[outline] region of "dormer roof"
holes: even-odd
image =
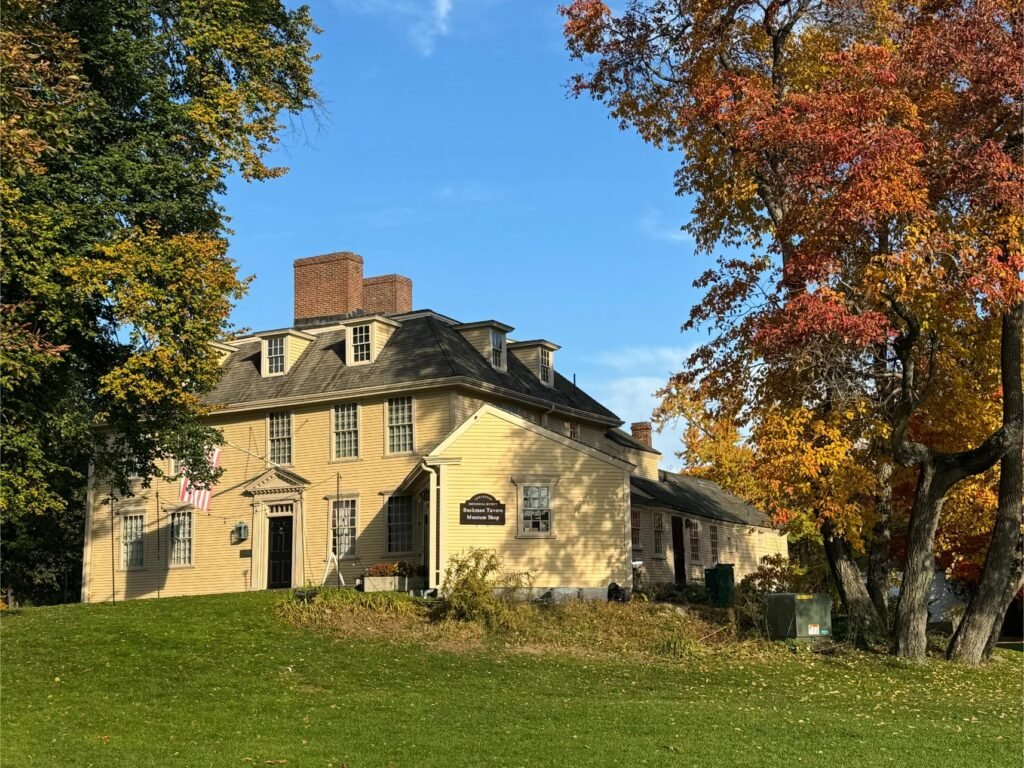
[[[493,328],[506,333],[512,332],[515,328],[508,325],[492,319],[465,323],[459,323],[452,326],[454,330],[462,331],[466,330],[470,330],[478,328]]]
[[[554,351],[561,349],[560,345],[558,345],[546,339],[535,339],[533,340],[521,340],[509,341],[508,346],[511,349],[524,349],[530,347],[542,347]]]
[[[290,403],[420,387],[450,385],[481,389],[541,408],[554,407],[561,412],[617,426],[622,420],[556,371],[552,387],[545,386],[527,366],[510,354],[507,371],[497,371],[453,326],[450,319],[424,311],[394,317],[401,323],[371,365],[346,366],[344,361],[345,327],[317,329],[314,339],[286,376],[261,377],[259,367],[260,342],[258,337],[234,341],[235,350],[222,365],[222,375],[216,388],[204,398],[208,404],[220,410],[244,410],[279,406]]]

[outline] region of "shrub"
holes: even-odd
[[[768,594],[779,592],[819,592],[823,586],[818,578],[810,574],[808,569],[780,554],[774,554],[763,557],[757,569],[745,577],[737,587],[735,604],[737,625],[741,630],[752,631],[763,636],[767,636],[766,607]]]
[[[461,621],[478,621],[493,629],[497,628],[514,629],[517,605],[528,593],[533,584],[528,573],[503,573],[501,558],[492,550],[474,548],[450,558],[443,583],[444,602],[442,611],[445,618]]]

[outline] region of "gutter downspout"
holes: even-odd
[[[429,473],[428,526],[428,589],[437,589],[440,581],[440,561],[438,549],[439,525],[437,497],[439,484],[439,476],[437,468],[429,465],[424,458],[422,462],[423,469]]]
[[[549,424],[549,415],[554,412],[556,407],[554,403],[551,403],[549,408],[544,412],[542,414],[540,420],[540,424],[542,427],[550,429]]]

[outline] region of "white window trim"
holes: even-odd
[[[267,461],[272,465],[289,466],[293,466],[295,449],[294,432],[294,412],[290,410],[274,411],[268,412],[265,420],[266,426],[266,455]],[[290,446],[288,462],[277,462],[272,458],[271,447],[271,416],[275,414],[287,414],[289,417],[289,444]]]
[[[701,556],[701,532],[699,523],[695,520],[686,518],[684,524],[685,541],[684,546],[684,552],[689,549],[690,559],[690,564],[699,566],[703,564]],[[693,541],[696,540],[698,547],[696,552],[693,551]]]
[[[283,334],[267,337],[262,339],[261,354],[261,373],[263,377],[274,377],[281,376],[287,373],[289,367],[288,363],[290,340],[289,335]],[[282,339],[282,346],[284,361],[283,371],[273,373],[269,372],[269,352],[268,354],[269,340],[278,338]]]
[[[719,526],[715,524],[709,524],[708,532],[709,550],[709,557],[710,565],[714,565],[721,562],[721,532]]]
[[[327,504],[327,534],[325,562],[329,561],[333,553],[334,537],[334,515],[334,502],[350,500],[355,501],[355,515],[352,553],[338,556],[339,561],[354,561],[359,559],[359,535],[360,501],[358,492],[343,492],[339,495],[333,495],[325,497]]]
[[[345,341],[346,355],[346,366],[358,366],[370,364],[375,361],[376,355],[377,324],[371,321],[364,323],[356,323],[346,326],[346,337]],[[354,332],[356,328],[367,326],[369,330],[369,338],[370,356],[368,360],[354,361]]]
[[[538,366],[537,371],[538,378],[544,386],[552,387],[554,383],[554,353],[545,347],[538,348],[537,363]],[[548,377],[546,380],[543,375],[543,357],[546,352],[548,356]]]
[[[362,457],[362,408],[358,402],[347,401],[332,404],[328,411],[328,418],[330,427],[329,436],[328,456],[331,463],[341,463],[357,461]],[[347,405],[354,405],[356,410],[356,456],[336,456],[336,450],[335,407]]]
[[[413,495],[406,493],[390,493],[386,495],[384,512],[385,532],[385,552],[388,557],[402,555],[411,555],[415,552],[417,527],[416,522],[417,513],[416,504],[417,499]],[[391,499],[397,497],[403,496],[409,499],[410,523],[410,549],[393,551],[389,549],[390,519],[389,515]]]
[[[266,517],[269,518],[294,516],[297,502],[295,498],[281,498],[267,501],[264,504]],[[279,511],[275,512],[271,509],[278,506],[287,506],[291,508],[286,511]]]
[[[384,456],[408,456],[416,454],[417,436],[416,422],[417,408],[417,398],[412,395],[399,395],[392,397],[386,398],[384,402]],[[410,400],[410,415],[412,430],[412,448],[408,451],[392,452],[390,448],[390,400],[403,398],[407,396]]]
[[[670,531],[671,525],[666,526],[666,514],[658,512],[652,512],[652,534],[653,538],[652,542],[653,548],[653,552],[652,556],[654,559],[665,560],[667,551],[665,537],[667,531]],[[660,552],[657,546],[656,523],[657,520],[661,520],[661,545]]]
[[[550,476],[527,476],[512,477],[511,481],[516,487],[517,508],[516,513],[516,539],[547,539],[556,538],[556,515],[558,478]],[[524,532],[522,528],[522,514],[524,507],[524,491],[526,486],[547,486],[549,490],[549,531],[536,533]]]
[[[489,333],[490,361],[493,368],[503,372],[507,371],[509,353],[507,346],[507,338],[505,332],[499,330],[495,328],[491,328]],[[494,345],[494,338],[496,334],[500,339],[501,365],[494,365],[494,352],[500,348]]]
[[[197,518],[194,507],[188,506],[187,505],[168,511],[168,521],[167,562],[169,570],[174,570],[194,568],[196,559],[196,550],[195,546],[196,536],[195,524]],[[174,541],[171,520],[172,514],[187,512],[191,515],[191,519],[189,528],[190,534],[190,546],[189,551],[190,559],[188,563],[176,564],[172,562],[172,554]]]
[[[638,511],[631,509],[630,515],[631,519],[630,533],[631,539],[631,546],[634,551],[643,551],[642,528]],[[632,541],[632,535],[634,530],[637,531],[639,543],[633,544]]]
[[[146,515],[145,511],[133,510],[128,510],[120,513],[120,536],[119,540],[121,556],[119,560],[120,564],[119,571],[136,571],[145,570],[146,566],[146,548],[145,544],[146,540],[147,524]],[[126,561],[125,552],[125,520],[129,517],[142,517],[141,537],[142,547],[142,562],[138,565],[128,565]]]

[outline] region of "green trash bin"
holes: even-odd
[[[774,593],[767,595],[766,619],[769,638],[773,640],[790,639],[811,640],[832,637],[831,617],[832,599],[826,594]]]
[[[732,606],[734,601],[735,584],[733,564],[720,564],[705,570],[705,585],[710,605],[724,608]]]

